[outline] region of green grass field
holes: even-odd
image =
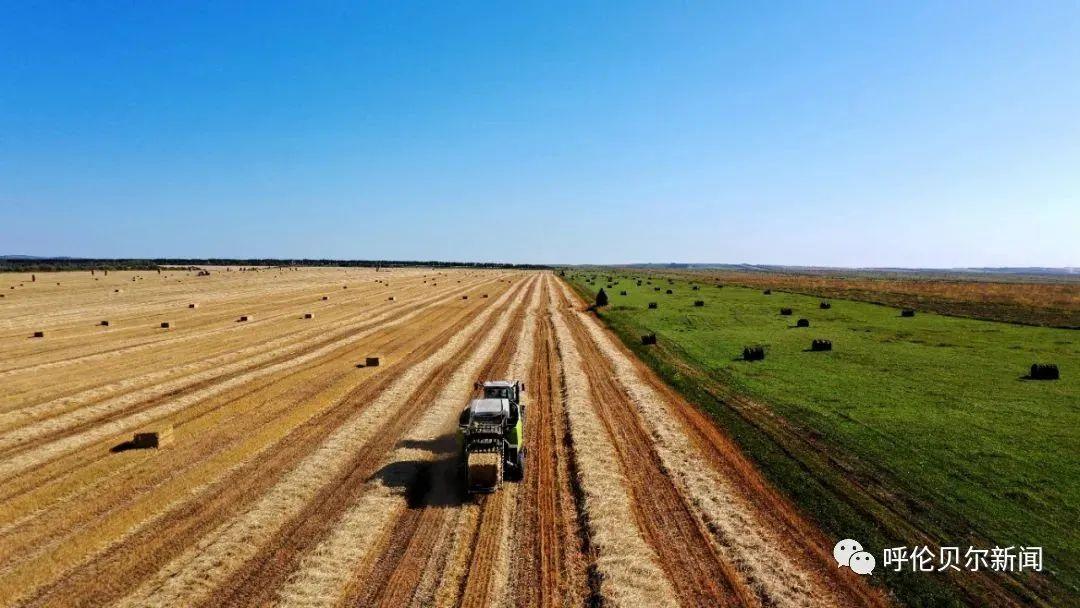
[[[903,319],[896,308],[834,299],[830,310],[819,309],[820,298],[702,283],[695,292],[687,281],[652,278],[652,286],[625,279],[606,291],[611,302],[601,316],[639,354],[682,392],[716,415],[770,477],[830,533],[863,533],[881,543],[918,544],[909,535],[919,530],[941,545],[1043,546],[1048,577],[1017,577],[1018,584],[1044,599],[1076,598],[1080,561],[1080,338],[1075,330],[1032,327],[919,313]],[[885,580],[908,603],[949,603],[950,599],[979,597],[979,590],[954,595],[951,590],[962,578],[893,575]],[[1063,375],[1057,382],[1023,379],[1032,362],[1057,362]],[[592,294],[605,285],[604,273],[580,273],[570,281],[582,293]],[[743,345],[764,345],[765,361],[741,361]],[[725,393],[767,405],[768,416],[734,404]],[[810,352],[811,339],[831,339],[832,352]],[[637,336],[650,331],[658,335],[658,347],[641,347]],[[810,328],[795,328],[799,318],[809,319]],[[793,316],[780,316],[780,307],[792,307]],[[584,282],[589,274],[598,277],[592,286]]]

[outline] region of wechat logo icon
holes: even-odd
[[[861,544],[857,541],[850,539],[845,539],[840,541],[834,546],[833,555],[839,567],[849,567],[856,573],[862,575],[870,575],[876,565],[876,559],[872,554],[864,550]]]

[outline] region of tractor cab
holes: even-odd
[[[524,391],[524,384],[519,381],[488,381],[481,383],[477,383],[477,387],[482,389],[484,398],[497,398],[508,399],[515,402],[521,402],[521,395]]]
[[[506,399],[509,403],[509,417],[511,425],[516,424],[519,417],[524,415],[524,405],[522,397],[524,390],[524,384],[518,381],[489,381],[480,384],[483,394],[483,399]]]
[[[508,398],[478,398],[472,400],[467,407],[463,410],[459,420],[459,425],[467,426],[472,425],[494,425],[503,426],[510,422],[512,406]]]

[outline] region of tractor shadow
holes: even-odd
[[[428,508],[454,508],[469,502],[469,497],[464,488],[465,481],[457,451],[455,438],[453,433],[429,440],[405,440],[399,443],[400,447],[427,451],[436,456],[432,459],[410,459],[391,462],[381,468],[370,478],[403,495],[409,509]]]
[[[138,448],[133,440],[126,440],[110,448],[110,453],[120,453],[125,452],[130,450],[134,450],[138,449]]]

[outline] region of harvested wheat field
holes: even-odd
[[[551,273],[483,270],[212,268],[208,277],[192,271],[68,273],[32,285],[21,276],[0,274],[0,288],[10,291],[0,303],[0,605],[13,606],[832,606],[886,605],[885,595],[831,559],[832,539],[822,536],[776,493],[711,421],[663,385],[590,315],[568,287]],[[525,478],[484,496],[464,494],[455,439],[458,414],[473,394],[476,379],[520,379],[526,384]]]

